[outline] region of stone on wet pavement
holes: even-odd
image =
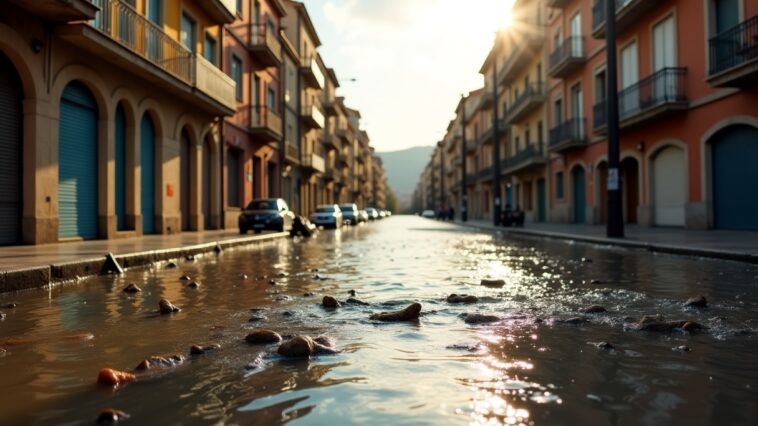
[[[606,310],[603,306],[597,305],[592,305],[582,309],[581,312],[588,314],[598,313],[602,313],[607,311]]]
[[[192,278],[188,275],[182,275],[179,279],[182,281],[190,281]]]
[[[212,344],[208,345],[192,345],[190,348],[190,354],[193,355],[201,355],[214,350],[220,349],[222,347],[218,344]]]
[[[323,297],[322,301],[322,305],[324,308],[331,309],[339,308],[341,305],[339,301],[333,297],[328,295]]]
[[[170,354],[172,355],[156,356],[152,356],[140,362],[135,368],[136,371],[140,371],[158,367],[172,367],[180,365],[184,362],[185,358],[180,354]]]
[[[690,352],[691,350],[691,348],[685,345],[681,345],[672,348],[673,351],[682,352]]]
[[[702,295],[698,295],[690,298],[686,300],[685,305],[685,306],[690,307],[704,308],[707,307],[708,303],[706,298]]]
[[[142,291],[140,287],[133,283],[131,283],[127,285],[122,291],[126,293],[135,293],[140,292]]]
[[[598,349],[608,350],[612,349],[616,349],[615,348],[610,342],[605,341],[601,341],[594,344]]]
[[[670,333],[678,329],[689,332],[692,332],[700,330],[704,328],[702,325],[694,321],[684,320],[665,320],[662,315],[655,315],[653,316],[645,316],[632,328],[640,331],[644,331],[666,333]]]
[[[448,303],[459,304],[472,304],[478,302],[478,298],[474,295],[462,294],[456,294],[454,293],[449,295],[446,299]]]
[[[419,319],[422,306],[418,303],[414,303],[401,310],[388,312],[384,312],[373,314],[369,317],[370,320],[385,321],[391,322],[394,321],[413,321]]]
[[[193,281],[188,284],[189,289],[190,288],[199,288],[201,286],[200,282],[196,281]]]
[[[470,313],[465,315],[464,320],[467,324],[476,324],[498,322],[502,318],[496,315],[476,313]]]
[[[165,299],[161,299],[159,302],[159,310],[160,314],[169,314],[178,312],[182,311],[180,310],[182,309],[172,304],[169,300]]]
[[[486,287],[495,288],[501,288],[505,286],[505,281],[502,279],[481,279],[480,284],[481,285]]]
[[[6,303],[2,305],[0,305],[0,308],[5,309],[13,309],[17,307],[18,306],[17,303]]]
[[[590,321],[586,318],[582,317],[571,317],[569,318],[563,319],[559,319],[555,322],[566,324],[576,325],[581,324],[587,323]]]
[[[96,381],[98,385],[110,386],[114,387],[128,383],[136,380],[136,375],[132,373],[121,371],[109,368],[102,368],[98,373]]]
[[[274,331],[267,329],[261,329],[248,333],[246,337],[245,336],[245,341],[252,344],[268,344],[281,342],[282,338],[280,334]]]
[[[349,297],[345,302],[345,304],[351,304],[356,305],[367,306],[371,305],[369,303],[353,297]]]
[[[111,408],[106,408],[100,412],[96,421],[98,425],[104,425],[102,426],[113,425],[118,424],[120,421],[128,419],[131,416],[123,411]]]
[[[308,357],[314,353],[315,345],[314,340],[307,336],[297,336],[281,343],[277,350],[277,354],[287,357],[299,358]]]

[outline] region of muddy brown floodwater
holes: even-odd
[[[131,415],[126,424],[416,424],[758,424],[758,267],[741,263],[675,256],[533,238],[513,238],[415,217],[395,217],[373,224],[322,233],[310,240],[284,240],[256,249],[239,248],[197,258],[194,262],[179,261],[176,270],[162,264],[146,269],[133,269],[118,277],[100,276],[46,290],[0,295],[0,305],[16,302],[18,307],[0,309],[7,316],[0,324],[0,424],[92,424],[104,408],[115,408]],[[280,359],[275,347],[246,344],[244,336],[262,326],[284,335],[330,336],[342,352],[303,360]],[[99,387],[94,383],[101,367],[130,371],[149,356],[176,354],[187,357],[179,366],[151,369],[133,382],[115,389]],[[668,320],[692,320],[708,328],[690,333],[677,328],[669,333],[635,331],[632,326],[644,315],[661,314]],[[371,314],[399,309],[415,302],[423,304],[422,315],[417,322],[382,323],[368,319]],[[370,305],[344,304],[335,310],[320,306],[324,294],[345,302],[350,292]],[[221,348],[196,357],[188,354],[192,345],[220,344]],[[708,308],[684,307],[686,298],[702,294],[708,298]],[[156,312],[163,297],[183,310],[163,316]],[[451,293],[476,295],[478,303],[447,303]],[[496,322],[463,321],[467,314],[496,315]],[[481,286],[481,279],[502,279],[504,286]],[[121,292],[129,282],[139,285],[141,293]],[[602,306],[607,312],[581,313],[592,304]],[[201,284],[193,288],[179,278],[185,274]]]

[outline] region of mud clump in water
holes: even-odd
[[[340,307],[342,305],[334,297],[330,296],[324,296],[322,300],[322,306],[327,309],[335,309]]]
[[[369,303],[353,297],[349,297],[345,302],[345,304],[351,304],[356,305],[367,306],[371,305]]]
[[[212,344],[208,345],[192,345],[190,348],[190,355],[201,355],[206,353],[210,351],[216,350],[221,348],[222,347],[218,344]]]
[[[656,315],[652,316],[645,316],[635,325],[632,328],[639,331],[644,331],[666,333],[670,333],[677,329],[689,332],[692,332],[704,329],[702,325],[694,321],[682,320],[677,320],[667,321],[660,315]]]
[[[126,293],[135,293],[140,292],[142,291],[140,287],[133,283],[131,283],[127,285],[122,291]]]
[[[582,309],[581,312],[588,314],[601,313],[608,311],[602,306],[598,305],[592,305]]]
[[[278,347],[277,352],[281,356],[293,358],[304,358],[313,355],[335,354],[339,351],[333,347],[333,342],[326,337],[321,336],[314,339],[309,336],[297,336],[284,342]]]
[[[282,337],[277,333],[271,330],[265,329],[260,329],[250,333],[245,337],[245,341],[252,344],[265,344],[278,343],[282,341]]]
[[[97,384],[105,386],[109,386],[113,387],[121,385],[135,381],[137,377],[134,374],[113,369],[109,368],[104,368],[99,371],[97,378]]]
[[[474,324],[489,323],[496,322],[501,320],[501,318],[495,315],[484,314],[474,313],[469,313],[464,317],[464,321],[468,324]]]
[[[505,286],[505,281],[501,279],[482,279],[480,283],[481,287],[482,286],[493,288],[501,288]]]
[[[142,371],[157,367],[172,367],[180,365],[184,362],[185,358],[179,354],[171,354],[173,355],[161,356],[153,356],[140,362],[134,369],[138,371]]]
[[[422,306],[418,303],[413,303],[404,309],[390,312],[383,312],[376,314],[372,314],[369,318],[370,320],[385,321],[391,322],[392,321],[413,321],[419,318]]]
[[[178,307],[172,304],[169,300],[165,299],[161,299],[159,302],[159,310],[160,314],[167,314],[176,313],[181,311],[181,308]]]
[[[450,295],[446,299],[448,303],[459,304],[472,304],[478,302],[478,298],[473,295],[463,294],[459,295],[454,293]]]
[[[685,303],[685,306],[690,307],[703,308],[707,307],[708,303],[706,298],[704,296],[700,295],[698,296],[692,297],[688,299]]]
[[[120,421],[128,419],[130,416],[126,413],[120,410],[110,408],[102,410],[96,421],[98,425],[114,425],[120,422]]]
[[[586,318],[580,317],[572,317],[570,318],[557,320],[558,323],[575,325],[582,324],[589,322]]]

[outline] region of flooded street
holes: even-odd
[[[91,424],[103,408],[112,407],[132,415],[127,424],[433,424],[758,424],[758,267],[748,264],[667,255],[534,238],[503,236],[416,217],[394,217],[369,225],[324,232],[309,240],[283,240],[255,249],[240,248],[178,262],[178,268],[133,269],[118,277],[94,277],[51,289],[0,295],[0,305],[16,302],[18,307],[0,309],[7,317],[0,324],[0,424]],[[284,335],[330,336],[342,352],[303,360],[281,359],[274,346],[254,346],[243,341],[246,333],[264,327]],[[127,371],[149,356],[177,353],[188,357],[182,365],[147,373],[138,381],[113,390],[96,386],[95,379],[102,366]],[[668,320],[693,320],[708,328],[700,332],[653,333],[630,329],[643,315],[661,314]],[[415,301],[423,305],[421,320],[411,323],[381,323],[367,319],[372,313],[403,308]],[[345,305],[333,311],[320,305],[324,294],[347,300],[350,289],[369,306]],[[466,313],[498,315],[498,322],[474,325],[463,322]],[[189,356],[190,345],[218,343],[222,349],[199,356]],[[709,308],[684,308],[685,299],[701,293],[709,299]],[[445,300],[451,293],[476,295],[477,304],[450,304]],[[157,314],[159,299],[168,299],[183,310],[173,315]],[[504,279],[501,289],[479,285],[482,279]],[[580,309],[601,304],[608,312],[585,314]],[[143,288],[134,295],[120,291],[130,282]],[[193,289],[179,278],[186,274],[201,284]],[[605,341],[614,347],[606,350],[595,344]]]

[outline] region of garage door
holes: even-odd
[[[735,126],[718,133],[712,143],[714,212],[715,226],[722,229],[743,229],[758,230],[758,169],[755,164],[758,160],[758,129],[750,126]]]
[[[21,170],[21,153],[22,142],[21,122],[21,104],[22,98],[20,81],[11,62],[0,52],[0,189],[0,232],[0,245],[15,244],[20,241],[22,199]]]
[[[141,124],[140,152],[141,178],[141,211],[143,227],[142,228],[143,234],[152,234],[156,232],[155,225],[155,137],[155,129],[152,121],[148,115],[144,115]]]
[[[95,101],[87,88],[81,82],[72,82],[65,89],[62,96],[60,108],[59,141],[59,183],[58,192],[59,214],[59,238],[75,237],[88,238],[97,238],[97,114]]]
[[[685,226],[685,205],[687,198],[686,189],[685,157],[683,149],[672,146],[665,148],[654,158],[653,167],[653,180],[655,224],[661,226]]]

